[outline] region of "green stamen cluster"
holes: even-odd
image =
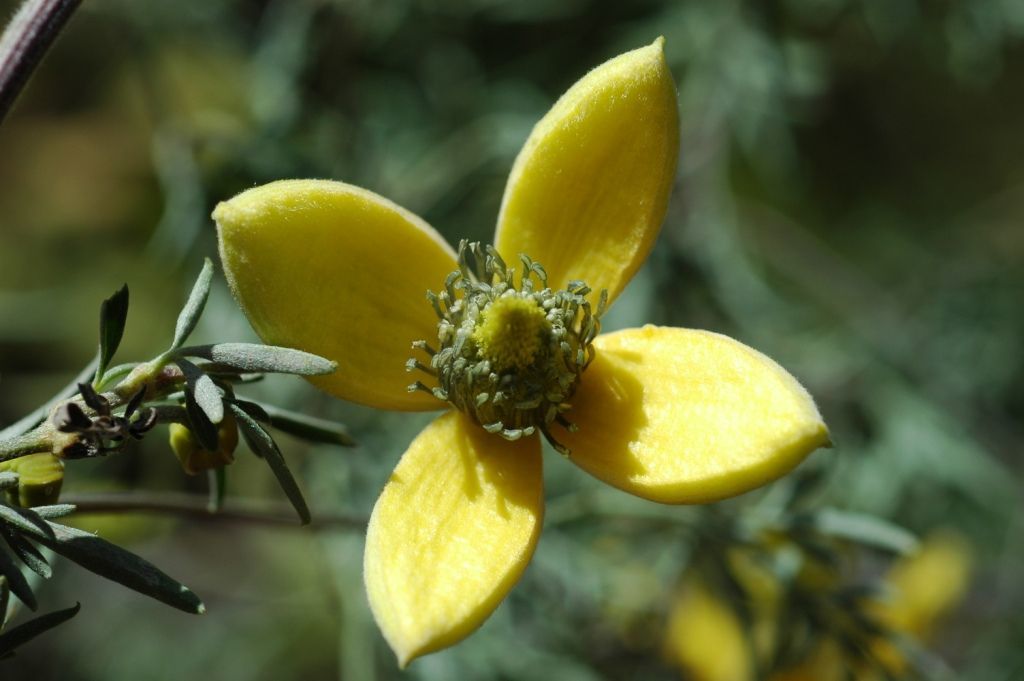
[[[423,390],[472,417],[486,430],[513,441],[540,431],[557,450],[568,456],[569,450],[552,437],[550,427],[555,421],[572,432],[576,428],[564,417],[582,373],[594,357],[593,341],[601,330],[599,321],[607,302],[607,291],[602,291],[596,312],[585,297],[592,291],[583,281],[571,281],[565,290],[554,291],[548,287],[544,267],[521,254],[522,268],[517,287],[515,269],[508,266],[493,247],[464,241],[459,244],[458,269],[447,276],[442,293],[427,293],[438,317],[438,350],[423,340],[414,341],[413,348],[424,351],[430,358],[428,365],[411,358],[406,365],[409,371],[420,370],[436,378],[438,385],[432,388],[418,381],[409,386],[410,391]]]

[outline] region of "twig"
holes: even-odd
[[[130,492],[126,493],[103,493],[71,495],[61,498],[61,502],[76,505],[76,514],[113,513],[131,513],[168,514],[206,521],[276,526],[300,527],[292,507],[281,504],[270,504],[251,501],[234,501],[227,504],[219,511],[210,511],[207,506],[208,500],[205,496],[181,493]],[[323,514],[314,516],[308,527],[320,529],[333,528],[364,529],[367,523],[367,519],[347,516]]]
[[[81,0],[26,0],[8,25],[0,39],[0,121],[1,123],[31,75]]]
[[[26,434],[0,440],[0,463],[31,454],[52,451],[52,442],[48,434],[41,428]]]

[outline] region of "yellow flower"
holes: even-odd
[[[937,530],[929,534],[914,553],[898,561],[886,576],[886,584],[891,590],[890,596],[879,604],[877,615],[887,627],[926,640],[937,622],[963,599],[969,585],[972,560],[971,548],[962,536],[950,530]]]
[[[300,348],[338,361],[337,373],[311,380],[332,395],[379,408],[414,411],[457,406],[431,423],[406,450],[373,509],[366,542],[365,579],[372,611],[401,664],[462,640],[490,615],[524,571],[537,542],[543,515],[540,433],[589,473],[623,490],[664,503],[706,502],[741,493],[785,474],[829,437],[812,399],[796,380],[770,359],[730,338],[704,331],[648,327],[596,336],[601,305],[591,288],[613,301],[649,254],[664,218],[678,154],[677,94],[659,41],[603,63],[573,86],[535,127],[513,167],[499,214],[494,250],[466,247],[460,257],[418,216],[364,189],[328,180],[289,180],[254,188],[216,207],[226,279],[257,333],[269,343]],[[424,370],[427,383],[410,392],[407,369]],[[522,253],[524,275],[514,277]],[[424,292],[440,291],[428,305]]]
[[[923,541],[916,552],[898,561],[886,575],[887,597],[876,604],[875,613],[881,623],[894,632],[907,635],[920,642],[928,642],[936,624],[963,600],[969,586],[972,560],[972,551],[964,538],[951,531],[939,530],[929,534]],[[872,649],[873,655],[883,663],[888,671],[897,675],[904,673],[907,665],[903,652],[889,641],[881,640]],[[865,674],[857,681],[871,681],[876,677]]]
[[[773,660],[776,637],[784,634],[776,630],[781,585],[768,573],[744,559],[734,564],[746,592],[754,619],[747,630],[732,606],[702,584],[698,578],[690,577],[672,600],[664,641],[666,657],[685,671],[685,678],[700,681],[748,681],[753,677],[756,660]],[[969,584],[971,557],[970,548],[960,536],[946,531],[930,533],[914,553],[900,559],[886,575],[883,584],[889,594],[885,600],[871,603],[871,610],[881,624],[896,634],[910,636],[924,644],[937,621],[961,601]],[[882,677],[878,670],[856,658],[846,654],[837,642],[823,633],[803,659],[792,665],[771,673],[768,681],[838,681],[849,678],[858,681],[879,681]],[[891,677],[902,677],[907,671],[907,663],[902,652],[888,638],[878,637],[871,640],[866,653],[879,662]],[[769,631],[768,641],[758,641],[758,634]]]

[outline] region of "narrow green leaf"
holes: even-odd
[[[0,491],[17,487],[19,479],[19,475],[11,471],[0,471]]]
[[[297,484],[276,444],[269,434],[250,416],[243,409],[232,403],[230,406],[237,419],[240,431],[250,448],[266,460],[285,494],[297,512],[302,524],[308,524],[311,519],[308,507]]]
[[[98,355],[71,382],[44,404],[18,421],[0,431],[0,441],[22,435],[34,428],[44,420],[56,404],[73,396],[78,393],[78,383],[91,382],[94,378],[99,361]]]
[[[351,447],[356,444],[349,434],[346,425],[292,411],[266,404],[236,400],[236,404],[247,410],[253,418],[267,423],[277,429],[303,439],[313,442]],[[256,408],[264,414],[266,418],[261,418]]]
[[[251,401],[239,399],[235,399],[231,401],[256,420],[268,424],[272,423],[269,414],[261,404]]]
[[[188,392],[192,393],[197,404],[202,410],[212,424],[217,425],[223,420],[224,415],[223,398],[220,390],[209,375],[204,373],[193,363],[185,359],[179,359],[175,362],[181,369],[186,378]]]
[[[125,327],[129,303],[129,291],[126,284],[101,304],[100,319],[99,361],[96,373],[97,380],[101,380],[105,371],[116,351],[121,341]]]
[[[822,533],[901,554],[909,553],[916,549],[918,542],[913,534],[898,526],[875,516],[832,509],[823,509],[816,512],[813,517],[813,524]]]
[[[39,517],[46,520],[50,520],[67,516],[75,511],[76,507],[74,504],[62,503],[39,506],[30,509]]]
[[[35,612],[38,606],[32,590],[19,565],[5,545],[0,544],[0,575],[5,576],[12,592],[17,597],[29,608]]]
[[[217,449],[219,437],[217,428],[198,404],[193,393],[190,389],[185,394],[185,408],[188,418],[190,429],[197,438],[202,446],[209,451],[213,451]]]
[[[35,511],[28,509],[16,508],[0,503],[0,522],[4,523],[12,528],[35,535],[38,531],[44,533],[48,531],[48,527],[46,523]]]
[[[80,604],[76,603],[73,607],[62,610],[51,612],[31,620],[0,634],[0,656],[5,656],[10,654],[18,647],[47,631],[73,618],[80,611]]]
[[[183,611],[196,614],[205,613],[205,608],[199,598],[186,587],[170,577],[144,559],[90,533],[63,525],[47,522],[47,532],[34,528],[30,534],[40,543],[91,572]]]
[[[245,343],[222,343],[220,344],[187,347],[178,349],[175,355],[184,356],[199,357],[242,372],[272,372],[303,375],[320,375],[332,373],[336,368],[336,363],[313,354],[293,349],[273,346]]]
[[[209,295],[213,273],[213,264],[210,259],[206,258],[202,269],[195,283],[188,299],[177,320],[174,338],[170,349],[179,348],[185,341],[194,329],[202,313]]]
[[[33,545],[19,534],[4,526],[0,531],[11,550],[27,567],[44,579],[49,579],[52,575],[52,569],[42,553]]]
[[[196,380],[193,390],[197,403],[214,425],[218,424],[223,420],[224,414],[224,408],[220,391],[208,375],[203,374]]]

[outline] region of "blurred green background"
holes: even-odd
[[[1024,384],[1024,3],[1014,0],[927,3],[910,0],[639,0],[288,0],[244,2],[94,0],[79,9],[0,130],[0,425],[17,420],[68,381],[95,353],[98,302],[128,281],[133,299],[120,361],[148,359],[167,345],[178,309],[205,257],[216,253],[212,205],[247,187],[283,177],[327,177],[368,187],[423,216],[450,240],[490,238],[508,170],[531,127],[566,87],[603,60],[664,35],[668,60],[678,83],[682,125],[681,162],[669,214],[652,257],[606,320],[606,330],[649,322],[710,329],[736,337],[770,355],[796,375],[815,396],[838,447],[813,455],[802,470],[821,473],[814,504],[875,514],[918,533],[950,527],[968,538],[976,558],[971,590],[931,645],[964,680],[1024,679],[1024,538],[1021,496]],[[93,518],[93,527],[151,560],[203,596],[210,613],[191,618],[62,563],[52,584],[40,590],[42,612],[82,601],[83,613],[0,668],[3,679],[520,679],[687,678],[664,659],[661,641],[668,600],[695,549],[686,532],[706,511],[657,508],[662,526],[638,525],[623,518],[653,512],[552,455],[545,458],[549,518],[535,560],[509,599],[478,633],[455,649],[420,660],[402,674],[369,617],[361,587],[361,531],[276,528],[146,517]],[[346,451],[280,439],[316,513],[364,519],[398,456],[430,417],[386,414],[341,403],[296,380],[266,380],[247,394],[348,424],[360,447]],[[132,489],[204,491],[204,481],[185,478],[159,432],[125,456],[68,464],[65,493]],[[220,279],[195,337],[205,342],[253,338]],[[267,470],[242,454],[230,471],[231,494],[281,499]],[[756,492],[712,511],[739,515],[765,495]],[[0,1],[5,17],[16,3]]]

